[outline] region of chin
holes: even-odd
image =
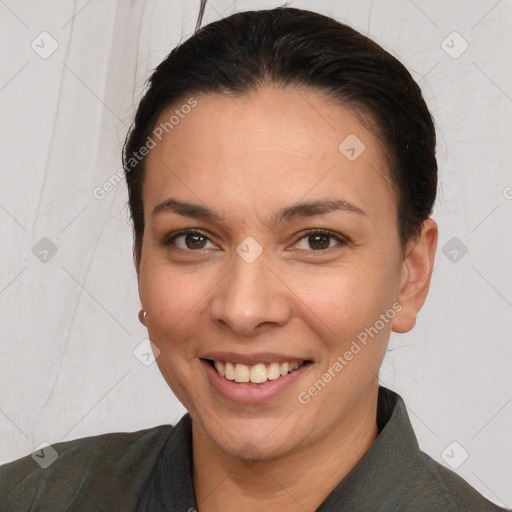
[[[210,417],[206,424],[203,423],[203,428],[208,428],[207,433],[220,450],[233,457],[249,461],[270,460],[281,457],[295,448],[300,442],[301,433],[297,425],[291,425],[287,420],[288,416],[284,416],[278,419],[263,419],[257,420],[253,418],[231,419],[218,418],[218,422]],[[231,424],[231,428],[222,428],[226,423]]]

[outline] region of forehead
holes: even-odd
[[[187,108],[191,98],[183,98],[163,111],[156,124],[163,127],[168,134],[172,133],[173,137],[166,137],[165,143],[178,146],[183,142],[205,154],[213,150],[218,154],[220,150],[226,149],[233,153],[237,148],[241,152],[248,152],[257,147],[263,150],[297,154],[296,146],[299,142],[304,151],[310,151],[314,154],[327,151],[338,155],[340,138],[357,132],[362,139],[371,146],[379,142],[374,129],[371,133],[368,128],[369,116],[365,116],[366,123],[362,124],[363,113],[337,103],[335,99],[323,92],[308,88],[282,87],[270,85],[242,94],[200,94],[194,96],[195,107]],[[230,144],[234,135],[237,140],[244,140],[249,143],[243,148]],[[173,125],[165,129],[170,119]],[[179,115],[182,110],[188,113]]]
[[[164,126],[174,115],[174,121],[147,157],[144,190],[144,201],[146,212],[169,195],[181,194],[184,199],[222,202],[226,193],[232,202],[234,191],[240,203],[274,199],[283,201],[285,192],[289,203],[306,196],[323,195],[334,190],[357,196],[388,202],[387,207],[393,207],[393,193],[387,182],[387,161],[381,142],[353,110],[335,103],[331,98],[322,92],[295,88],[266,87],[243,95],[221,94],[207,94],[193,95],[196,105],[192,108],[182,108],[190,99],[186,98],[163,111],[156,126]]]

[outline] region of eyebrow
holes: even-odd
[[[358,214],[366,217],[366,213],[360,208],[346,201],[338,199],[334,200],[328,199],[303,202],[280,209],[274,216],[273,220],[277,223],[291,220],[296,218],[316,216],[336,211],[341,211]],[[169,212],[192,218],[224,222],[223,217],[208,207],[199,204],[182,201],[172,198],[170,198],[165,201],[157,205],[152,212],[152,216],[165,212]]]

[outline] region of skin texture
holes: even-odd
[[[377,437],[376,411],[379,370],[391,330],[404,333],[411,329],[428,292],[437,240],[437,226],[432,219],[425,221],[420,239],[402,247],[399,242],[396,195],[388,179],[384,149],[375,134],[350,109],[336,105],[322,92],[267,86],[256,92],[238,97],[230,95],[196,95],[197,105],[147,156],[144,189],[145,230],[141,254],[136,261],[140,297],[150,338],[161,352],[156,361],[166,381],[193,418],[194,481],[199,510],[314,510],[362,457]],[[242,354],[275,353],[314,363],[287,390],[268,402],[250,405],[231,402],[217,393],[209,382],[199,357],[216,349]],[[299,402],[298,395],[312,386],[350,347],[352,342],[398,302],[401,309],[307,405]],[[298,217],[276,223],[273,216],[283,207],[321,199],[343,200],[362,210],[363,214],[340,210],[319,215]],[[170,198],[208,206],[224,220],[195,219],[167,211],[152,215],[155,206]],[[365,150],[352,162],[337,147],[351,133],[365,144]],[[248,264],[235,250],[250,235],[264,250],[256,260]],[[169,235],[186,228],[199,228],[207,239],[181,236],[166,248],[160,243]],[[346,240],[344,244],[331,237],[317,239],[302,232],[309,229],[325,229]],[[159,118],[164,122],[178,105],[171,106]]]

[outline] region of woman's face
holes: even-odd
[[[195,423],[222,451],[237,456],[276,457],[308,446],[351,424],[353,428],[374,402],[378,372],[393,323],[399,320],[401,305],[396,303],[406,271],[398,234],[396,197],[387,179],[386,159],[379,141],[350,110],[330,103],[320,92],[267,87],[254,94],[237,97],[225,95],[197,95],[197,105],[170,130],[147,156],[143,196],[145,215],[145,229],[138,271],[140,296],[150,339],[162,351],[156,361],[169,386],[189,411]],[[179,104],[165,111],[157,124],[167,122]],[[196,234],[177,233],[192,228]]]

